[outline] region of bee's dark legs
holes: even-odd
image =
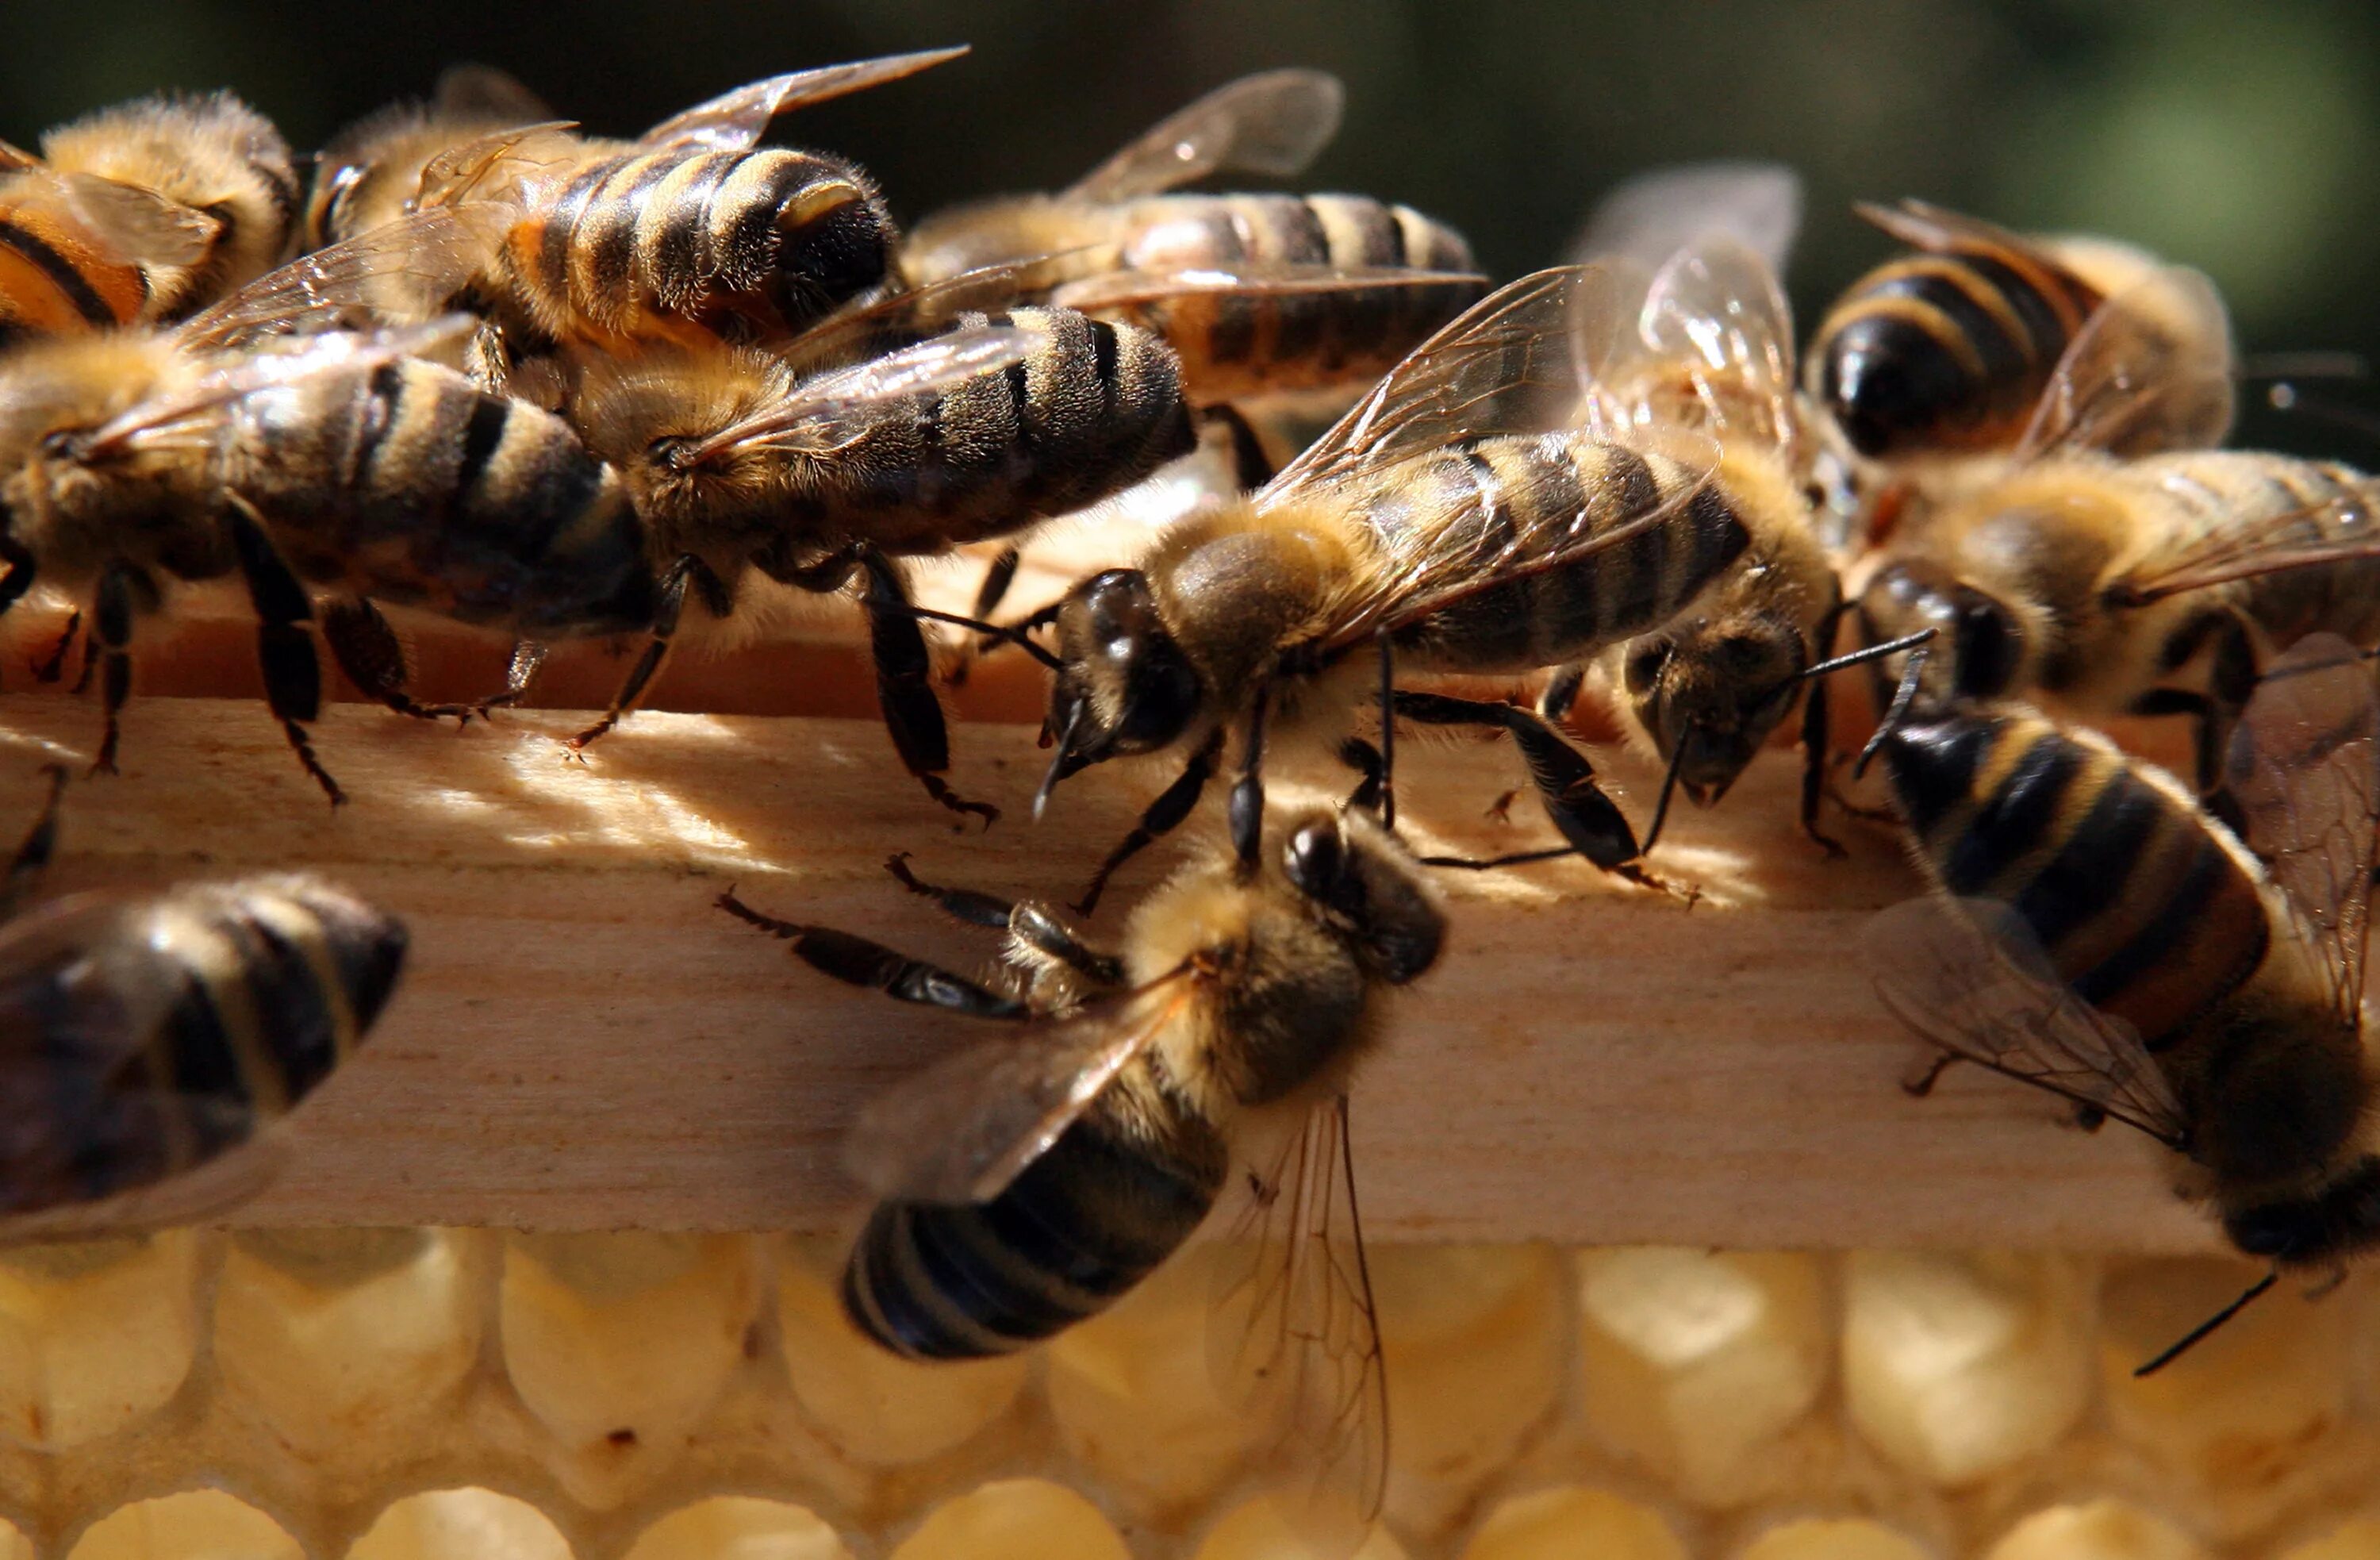
[[[424,706],[406,692],[410,678],[403,647],[392,627],[367,598],[335,600],[323,610],[321,626],[322,636],[340,669],[358,689],[400,713],[420,719],[468,718],[471,707],[457,705]]]
[[[715,604],[725,597],[724,588],[701,560],[691,554],[679,556],[662,578],[654,616],[645,647],[601,719],[568,740],[572,755],[583,754],[583,750],[610,731],[633,709],[667,658],[690,583],[702,591],[707,603]],[[516,651],[513,670],[522,677],[517,686],[525,690],[545,654],[540,646],[524,672],[520,652]]]
[[[224,518],[258,619],[259,660],[270,709],[302,767],[336,807],[346,799],[342,790],[317,759],[305,726],[319,718],[322,695],[321,669],[310,628],[314,617],[307,591],[269,541],[249,506],[235,496]]]
[[[504,689],[467,707],[467,715],[475,714],[484,720],[493,709],[514,707],[527,699],[549,652],[549,646],[540,640],[516,640],[508,660]]]
[[[1350,808],[1378,812],[1380,809],[1386,761],[1379,749],[1371,743],[1359,737],[1348,737],[1340,747],[1338,756],[1342,763],[1357,772],[1359,779],[1356,788],[1350,794],[1346,805]]]
[[[1597,782],[1585,756],[1560,737],[1540,716],[1507,704],[1399,690],[1394,697],[1397,714],[1424,724],[1495,726],[1511,733],[1523,756],[1533,784],[1548,816],[1569,844],[1569,850],[1551,853],[1582,855],[1604,871],[1649,886],[1668,886],[1635,864],[1642,853],[1633,829]],[[1494,864],[1518,864],[1519,860],[1550,859],[1542,853],[1524,853],[1521,857],[1499,859]],[[1475,865],[1462,859],[1431,859],[1434,865]]]
[[[60,679],[65,662],[82,626],[83,615],[79,608],[71,613],[49,652],[32,665],[36,680],[42,683],[55,683]]]
[[[1104,859],[1081,897],[1070,907],[1077,913],[1087,917],[1093,913],[1112,874],[1138,852],[1176,827],[1194,810],[1206,786],[1219,766],[1224,740],[1220,727],[1195,751],[1178,777],[1149,804],[1134,828]]]
[[[892,998],[981,1018],[1012,1018],[1026,1017],[1026,1005],[1013,997],[998,993],[941,968],[903,955],[880,944],[846,932],[777,920],[751,908],[730,893],[721,895],[715,903],[731,915],[789,943],[794,955],[826,975],[852,985],[876,990]]]
[[[1376,636],[1378,661],[1377,710],[1379,737],[1377,800],[1374,805],[1383,827],[1393,831],[1396,817],[1394,782],[1395,740],[1393,640],[1384,632]]]
[[[1090,947],[1044,908],[1031,901],[1012,901],[977,891],[939,886],[918,880],[907,868],[907,853],[896,854],[886,862],[888,871],[910,892],[934,899],[945,913],[965,923],[1003,931],[1023,946],[1073,969],[1100,985],[1121,985],[1125,978],[1121,959]]]
[[[1573,663],[1557,668],[1540,693],[1536,704],[1538,714],[1549,725],[1558,725],[1567,718],[1582,692],[1585,667],[1579,664]]]
[[[128,698],[131,676],[130,644],[136,610],[134,571],[123,566],[113,566],[103,572],[97,585],[93,613],[93,631],[89,639],[85,668],[77,691],[89,682],[95,670],[100,675],[103,717],[103,738],[91,773],[116,774],[116,757],[120,741],[120,711]]]
[[[1227,823],[1240,875],[1245,879],[1254,878],[1259,867],[1265,798],[1261,769],[1270,689],[1269,683],[1259,683],[1252,702],[1244,750],[1242,772],[1227,800]]]
[[[901,761],[937,803],[956,813],[979,815],[988,824],[1001,816],[993,804],[965,799],[951,790],[939,773],[949,768],[950,753],[946,719],[932,685],[930,654],[895,564],[872,549],[859,557],[868,578],[865,598],[880,707],[886,728]]]
[[[39,884],[54,854],[63,798],[69,774],[64,764],[44,766],[52,785],[42,810],[11,858],[4,879],[0,879],[0,924],[13,918]]]
[[[1014,543],[1003,547],[987,568],[969,615],[979,621],[990,621],[1005,598],[1021,564],[1021,549]],[[952,687],[965,686],[974,661],[1006,641],[980,634],[965,647],[959,660],[952,666],[946,679]]]
[[[1830,720],[1830,706],[1826,677],[1814,677],[1805,692],[1800,737],[1803,765],[1798,816],[1803,833],[1830,859],[1840,859],[1848,854],[1840,843],[1819,829],[1818,819],[1826,790]]]
[[[1231,445],[1236,485],[1245,491],[1264,487],[1275,474],[1275,467],[1255,428],[1234,406],[1223,403],[1201,409],[1201,419],[1223,429]]]

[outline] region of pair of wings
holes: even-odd
[[[2380,835],[2380,701],[2373,661],[2334,635],[2304,638],[2267,671],[2233,737],[2227,782],[2244,816],[2247,843],[2265,863],[2288,921],[2274,928],[2275,942],[2293,941],[2315,958],[2329,991],[2334,1021],[2351,1035],[2360,1030],[2372,879]],[[1932,896],[1898,905],[1875,920],[1866,945],[1878,994],[1911,1029],[1947,1054],[2057,1093],[2180,1149],[2190,1140],[2187,1115],[2155,1060],[2129,1026],[2089,1006],[2058,979],[2027,925],[2003,902]]]
[[[1387,1469],[1386,1394],[1373,1295],[1362,1245],[1343,1094],[1315,1107],[1277,1146],[1257,1148],[1245,1175],[1248,1200],[1220,1255],[1209,1362],[1225,1397],[1265,1433],[1254,1464],[1275,1477],[1282,1514],[1323,1553],[1353,1554],[1380,1507]],[[1141,986],[1027,1023],[1014,1038],[965,1048],[906,1080],[866,1106],[846,1144],[846,1164],[859,1180],[882,1198],[974,1204],[997,1197],[1201,998],[1202,969],[1187,963]]]
[[[140,265],[184,267],[201,263],[222,232],[222,219],[146,189],[94,174],[54,170],[29,154],[0,142],[0,209],[30,209],[51,214],[85,232],[117,262]]]

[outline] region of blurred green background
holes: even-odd
[[[1888,245],[1848,213],[1849,201],[1918,195],[2023,228],[2101,230],[2206,269],[2228,294],[2249,351],[2338,347],[2379,361],[2380,6],[2359,0],[1831,0],[1831,4],[1510,3],[1015,0],[580,0],[569,5],[267,3],[263,0],[8,0],[9,48],[0,55],[0,137],[30,142],[47,123],[151,89],[233,87],[274,118],[301,150],[387,99],[425,91],[443,65],[471,58],[504,67],[590,128],[625,133],[744,79],[807,65],[964,41],[975,55],[939,71],[786,121],[798,140],[856,156],[876,172],[905,217],[972,194],[1061,185],[1167,110],[1234,74],[1287,63],[1330,68],[1350,87],[1346,128],[1303,184],[1402,199],[1457,225],[1500,277],[1557,260],[1597,195],[1625,175],[1661,163],[1722,156],[1781,158],[1803,170],[1812,204],[1790,281],[1803,321]],[[2380,465],[2380,436],[2264,414],[2247,436]],[[2369,384],[2335,393],[2360,407],[2380,401]]]

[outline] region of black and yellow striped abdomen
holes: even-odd
[[[1484,295],[1483,282],[1450,282],[1299,292],[1216,288],[1100,311],[1161,334],[1181,356],[1184,378],[1196,400],[1210,403],[1276,391],[1355,386],[1378,378],[1434,331]],[[1470,272],[1475,264],[1466,240],[1453,229],[1411,208],[1358,195],[1163,195],[1130,202],[1114,213],[1120,270],[1163,275],[1194,271],[1293,265],[1352,272],[1374,269]]]
[[[137,263],[110,252],[99,238],[41,198],[11,199],[11,181],[0,180],[0,349],[20,339],[114,328],[139,321],[150,297],[145,274]]]
[[[360,372],[325,374],[243,400],[225,456],[225,482],[256,507],[277,546],[303,578],[530,635],[625,631],[649,625],[654,589],[641,525],[615,472],[589,455],[566,421],[525,403],[481,391],[459,372],[419,360],[402,360]]]
[[[1852,284],[1820,323],[1810,357],[1814,387],[1856,449],[1873,458],[1925,450],[1964,451],[2009,447],[2022,434],[2065,348],[2103,299],[2087,283],[2042,254],[1978,245],[1915,255],[1889,262]]]
[[[10,922],[0,938],[0,1214],[12,1214],[101,1199],[161,1182],[238,1147],[286,1112],[351,1054],[387,1001],[402,966],[407,939],[402,923],[346,891],[310,878],[284,877],[188,886],[152,896],[92,895],[64,899]]]
[[[815,492],[790,495],[783,506],[785,522],[824,550],[862,540],[886,552],[933,554],[1084,507],[1139,481],[1196,445],[1174,356],[1159,336],[1135,327],[1093,320],[1067,308],[1021,308],[988,322],[1031,330],[1037,343],[1025,361],[977,376],[920,406],[898,403],[886,408],[876,428],[821,465]]]
[[[1506,577],[1400,631],[1397,648],[1425,668],[1498,675],[1562,664],[1663,626],[1683,610],[1744,551],[1749,534],[1720,484],[1711,481],[1676,504],[1689,476],[1671,460],[1572,433],[1505,436],[1447,450],[1400,471],[1362,501],[1367,521],[1382,535],[1385,554],[1402,560],[1439,554],[1477,562],[1463,573]],[[1593,539],[1640,522],[1672,502],[1675,509],[1641,530],[1597,548]]]
[[[499,262],[513,292],[552,335],[636,335],[656,328],[656,320],[686,322],[731,340],[795,332],[884,281],[895,246],[894,225],[880,194],[856,165],[824,154],[780,147],[735,152],[680,145],[597,157],[581,166],[513,231]]]
[[[2216,826],[2177,786],[2155,784],[2139,765],[2102,740],[2071,734],[2028,712],[1953,713],[1908,722],[1888,736],[1881,750],[1893,794],[1925,868],[1947,894],[2007,903],[2034,932],[2057,971],[2086,1002],[2130,1023],[2153,1052],[2171,1045],[2257,971],[2271,938],[2265,905],[2251,871],[2216,838]]]
[[[844,1306],[855,1324],[891,1350],[918,1359],[965,1359],[1006,1353],[1027,1347],[1108,1309],[1184,1244],[1213,1206],[1226,1177],[1229,1151],[1210,1125],[1184,1112],[1160,1143],[1123,1127],[1097,1103],[997,1196],[978,1205],[888,1201],[874,1210],[848,1258],[843,1279]]]

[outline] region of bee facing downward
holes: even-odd
[[[1870,944],[1878,989],[1891,1009],[1941,1054],[1912,1089],[1921,1093],[1947,1065],[1966,1060],[2071,1099],[2087,1124],[2113,1117],[2151,1135],[2177,1154],[2183,1194],[2213,1203],[2233,1245],[2284,1270],[2332,1271],[2380,1242],[2380,1143],[2372,1135],[2376,1081],[2362,1034],[2365,936],[2380,822],[2380,713],[2371,661],[2336,636],[2307,637],[2271,667],[2232,743],[2227,785],[2245,822],[2244,845],[2172,777],[2085,730],[2062,728],[2017,705],[1925,707],[1913,671],[1876,743],[1918,863],[1939,893],[1878,917]],[[2153,1369],[2204,1334],[2204,1327],[2143,1370]]]
[[[1216,1325],[1244,1329],[1237,1346],[1218,1352],[1226,1390],[1278,1438],[1257,1465],[1298,1485],[1293,1520],[1332,1534],[1349,1554],[1380,1506],[1387,1431],[1376,1321],[1355,1213],[1345,1092],[1351,1072],[1378,1039],[1382,994],[1427,972],[1445,940],[1445,917],[1420,868],[1393,836],[1359,810],[1320,809],[1289,818],[1277,852],[1250,870],[1227,852],[1190,866],[1136,906],[1119,953],[1091,948],[1042,907],[918,884],[896,857],[895,874],[960,920],[1004,932],[1016,991],[995,991],[845,932],[772,920],[724,895],[724,909],[790,942],[793,953],[827,975],[898,998],[1015,1026],[1014,1038],[959,1052],[868,1106],[849,1145],[852,1167],[883,1200],[869,1215],[845,1266],[842,1298],[854,1324],[888,1349],[916,1359],[971,1359],[1024,1349],[1110,1307],[1183,1246],[1224,1194],[1233,1161],[1269,1124],[1291,1128],[1281,1162],[1250,1176],[1261,1237],[1241,1246]]]

